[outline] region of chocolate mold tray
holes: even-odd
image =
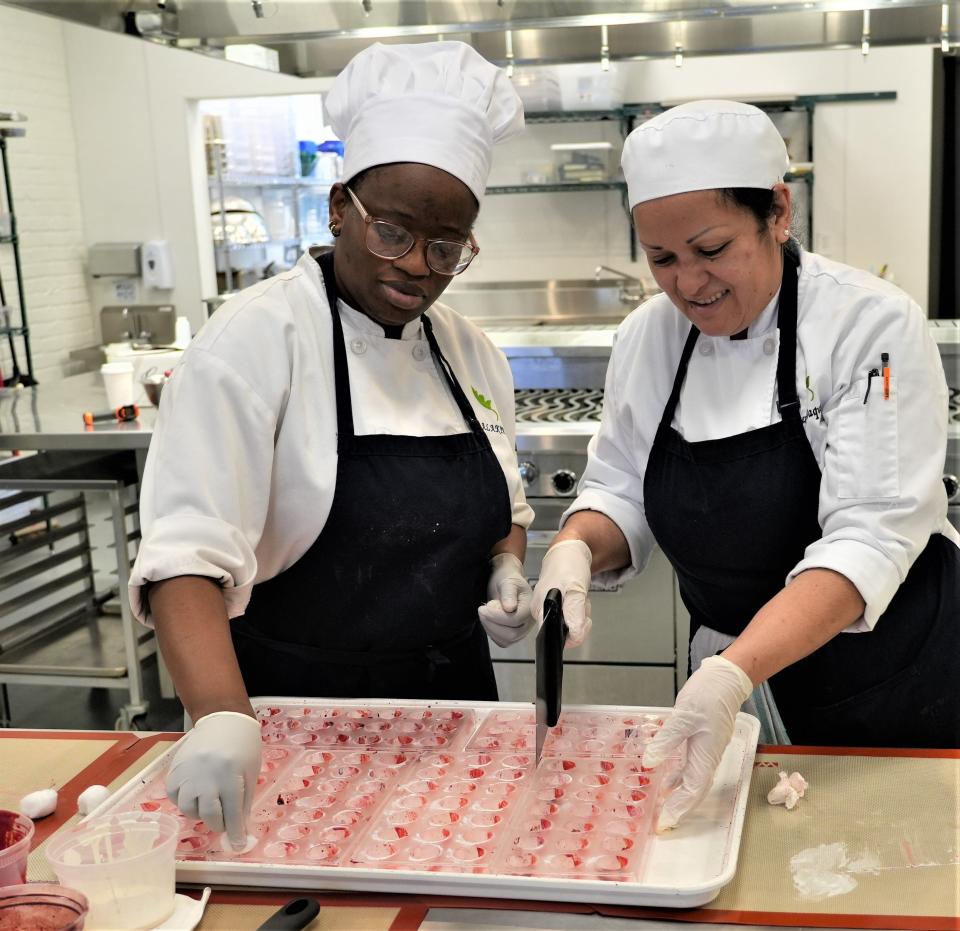
[[[646,744],[657,732],[663,721],[663,713],[640,713],[580,710],[563,710],[556,726],[549,731],[544,746],[544,755],[581,756],[602,755],[608,758],[642,756]],[[492,752],[533,752],[535,747],[535,724],[533,711],[528,708],[522,711],[514,710],[493,711],[487,716],[468,743],[470,749]]]
[[[567,709],[550,738],[539,768],[534,769],[530,704],[260,698],[253,701],[262,727],[264,752],[245,850],[236,852],[201,823],[183,818],[176,869],[179,881],[270,887],[424,893],[597,903],[691,907],[711,901],[734,874],[759,727],[755,719],[741,713],[709,796],[680,828],[662,837],[651,832],[658,800],[670,764],[649,772],[640,765],[643,749],[670,709],[587,706]],[[176,812],[162,788],[173,747],[107,800],[94,814],[138,808]]]

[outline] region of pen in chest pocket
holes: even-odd
[[[889,399],[890,393],[890,376],[891,372],[889,364],[889,354],[884,352],[885,353],[881,353],[881,358],[883,382],[883,395],[885,400]]]
[[[880,375],[879,369],[874,368],[869,370],[866,391],[863,400],[863,404],[866,404],[868,399],[873,378]]]

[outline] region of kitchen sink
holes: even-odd
[[[617,323],[640,303],[644,292],[639,281],[612,278],[582,279],[462,283],[457,281],[443,293],[441,300],[463,315],[480,324],[503,324],[520,323],[526,325]]]

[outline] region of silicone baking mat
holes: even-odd
[[[733,874],[757,733],[756,721],[744,715],[692,837],[665,848],[651,832],[658,796],[669,762],[659,772],[641,766],[642,749],[662,723],[666,709],[587,707],[567,709],[551,736],[539,768],[534,768],[532,711],[529,705],[395,702],[378,703],[259,699],[256,703],[265,751],[245,849],[237,853],[201,823],[182,819],[178,872],[180,881],[343,890],[394,891],[598,902],[686,905],[706,903]],[[167,760],[157,761],[104,805],[102,812],[134,808],[175,812],[163,789]]]
[[[849,926],[911,928],[960,927],[960,762],[955,751],[823,750],[788,747],[758,754],[748,804],[739,871],[733,880],[703,912],[747,912],[762,922],[764,916],[802,919],[806,916],[902,916],[904,920],[890,924],[855,923]],[[810,786],[793,811],[767,804],[766,795],[781,771],[801,771]]]

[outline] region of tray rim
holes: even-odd
[[[473,897],[649,906],[696,907],[712,901],[736,873],[751,778],[759,737],[759,721],[749,714],[738,712],[732,740],[740,740],[743,749],[736,794],[719,872],[700,882],[667,886],[612,880],[570,880],[564,877],[532,877],[495,873],[428,872],[404,869],[373,869],[358,867],[291,864],[276,867],[261,863],[229,861],[176,861],[177,882],[301,889],[356,890],[391,893],[440,894]],[[405,699],[336,699],[259,696],[250,698],[255,710],[264,704],[299,705],[330,703],[351,707],[404,707],[498,711],[531,711],[531,703],[521,702],[428,701]],[[144,767],[82,821],[108,813],[160,770],[182,741],[182,737]],[[563,710],[598,713],[669,714],[671,707],[608,705],[570,705]],[[472,735],[481,727],[486,715],[478,715]]]

